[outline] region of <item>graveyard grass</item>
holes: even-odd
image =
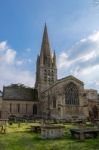
[[[32,123],[22,123],[20,127],[18,129],[18,124],[8,125],[7,129],[7,133],[5,134],[0,134],[0,150],[99,150],[99,138],[95,139],[88,139],[84,141],[81,142],[71,138],[69,131],[69,130],[72,126],[71,124],[67,124],[65,130],[66,131],[65,134],[64,138],[60,139],[50,140],[44,140],[40,139],[40,135],[32,132],[30,130]]]

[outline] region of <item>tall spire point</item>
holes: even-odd
[[[46,21],[45,24],[44,29],[42,42],[41,49],[41,55],[40,53],[41,57],[45,58],[44,57],[46,56],[50,56],[51,58],[51,50],[49,41],[47,28]]]
[[[45,20],[45,26],[47,29],[47,25]]]

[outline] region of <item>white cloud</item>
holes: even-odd
[[[18,65],[22,65],[24,63],[23,60],[17,60],[16,63]]]
[[[63,51],[60,55],[59,60],[59,68],[66,66],[69,66],[70,64],[70,62],[68,60],[68,55],[64,52]]]
[[[7,41],[4,41],[0,42],[0,61],[4,62],[5,63],[9,64],[12,63],[10,64],[14,63],[16,55],[16,51],[13,49],[9,47],[11,46],[8,46]]]
[[[59,73],[59,77],[65,76],[70,74],[74,75],[84,81],[88,87],[91,85],[99,90],[99,85],[97,84],[95,84],[96,78],[99,82],[99,31],[96,32],[86,38],[84,38],[74,44],[70,49],[65,52],[67,53],[63,52],[59,55],[58,62]],[[92,82],[93,80],[93,84]],[[96,85],[98,86],[95,86]]]
[[[93,65],[95,66],[86,67],[86,68],[81,70],[80,73],[83,77],[83,75],[88,75],[92,74],[95,75],[93,74],[94,72],[99,73],[98,69],[99,71],[99,65]]]
[[[99,85],[99,80],[96,80],[95,83],[98,87]]]
[[[94,34],[88,37],[88,39],[93,41],[94,42],[99,42],[99,31]]]
[[[6,50],[7,48],[7,42],[6,41],[2,41],[1,43],[0,41],[0,51]]]
[[[16,55],[16,51],[12,49],[8,49],[5,54],[4,56],[4,60],[9,64],[14,62]]]
[[[15,68],[15,66],[11,67],[13,66],[9,66],[3,65],[0,69],[0,80],[1,78],[0,83],[0,88],[1,90],[4,85],[8,85],[14,83],[19,83],[23,84],[27,86],[33,87],[34,85],[34,79],[33,72],[28,71],[30,70],[24,69],[22,71],[22,68]]]
[[[21,57],[19,58],[17,57],[16,52],[13,48],[10,47],[6,41],[2,41],[1,43],[0,41],[0,89],[2,89],[4,85],[7,85],[13,83],[18,83],[25,84],[25,85],[33,87],[34,85],[34,79],[35,77],[33,76],[33,72],[30,71],[28,67],[28,63],[29,64],[31,63],[31,59],[25,58],[21,58]]]
[[[87,61],[91,59],[96,57],[97,55],[97,54],[94,50],[92,51],[88,52],[90,53],[82,54],[77,60]]]

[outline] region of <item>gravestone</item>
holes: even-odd
[[[62,125],[48,124],[44,125],[41,127],[41,138],[46,139],[51,139],[60,138],[64,136],[64,126]]]

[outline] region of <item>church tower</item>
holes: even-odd
[[[35,86],[38,90],[40,92],[47,88],[51,85],[55,83],[57,79],[57,73],[56,60],[56,56],[55,52],[52,54],[49,41],[48,35],[47,28],[46,24],[45,24],[43,36],[41,48],[40,55],[39,54],[37,58],[36,69],[36,81]]]

